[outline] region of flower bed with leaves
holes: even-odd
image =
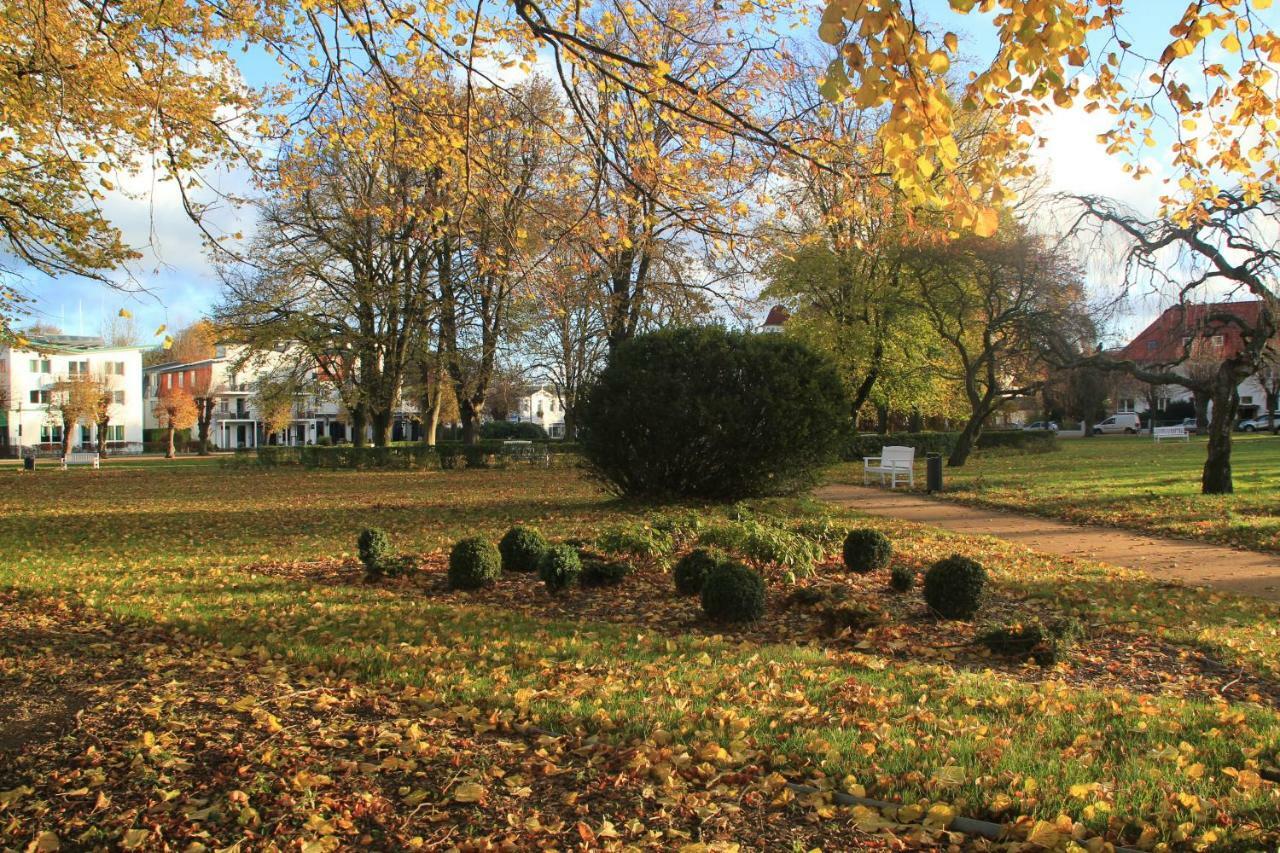
[[[217,844],[266,830],[294,838],[329,824],[345,842],[372,831],[355,820],[379,801],[336,793],[364,780],[351,731],[280,714],[279,750],[305,734],[319,763],[299,768],[328,777],[335,792],[290,788],[289,775],[255,784],[261,765],[236,755],[249,775],[214,780],[218,744],[182,730],[243,734],[220,724],[231,715],[251,727],[254,708],[224,680],[182,671],[183,642],[255,663],[238,677],[264,678],[256,702],[337,681],[336,697],[376,696],[391,716],[436,731],[436,709],[464,709],[469,726],[531,725],[620,749],[642,749],[646,778],[696,780],[716,804],[715,779],[748,779],[766,804],[781,794],[773,775],[912,804],[891,820],[957,814],[1012,823],[1013,837],[1064,842],[1073,831],[1132,844],[1165,841],[1175,846],[1274,843],[1280,802],[1272,777],[1280,735],[1275,689],[1280,651],[1275,604],[1154,583],[1143,576],[909,526],[818,514],[810,504],[792,501],[661,511],[611,502],[587,482],[556,471],[391,472],[226,471],[109,470],[94,479],[38,474],[0,497],[2,580],[21,589],[43,619],[57,602],[74,603],[57,630],[92,663],[96,620],[126,617],[131,631],[158,632],[172,657],[143,650],[120,659],[142,665],[155,654],[155,676],[134,695],[136,721],[102,743],[98,763],[134,765],[129,743],[193,710],[206,708],[215,724],[183,722],[165,746],[194,765],[169,769],[165,785],[112,773],[82,801],[61,788],[56,768],[83,773],[84,745],[112,726],[68,718],[65,738],[32,753],[27,777],[5,776],[0,803],[0,840],[23,848],[70,810],[114,840],[131,829],[171,832],[177,817],[246,793],[263,822],[218,826]],[[534,524],[555,542],[574,540],[586,548],[615,526],[660,531],[653,555],[623,557],[634,566],[618,586],[572,587],[553,597],[529,573],[505,573],[484,590],[448,591],[443,579],[447,550],[460,537],[479,534],[494,542],[516,523]],[[414,805],[397,800],[387,838],[449,841],[450,819],[425,819],[455,808],[449,793],[465,782],[484,786],[475,825],[499,829],[503,811],[556,828],[555,843],[608,844],[604,820],[629,843],[676,844],[625,833],[631,808],[602,797],[584,815],[564,811],[559,790],[537,788],[510,807],[504,784],[510,761],[492,759],[505,775],[472,779],[493,756],[463,728],[451,750],[474,759],[439,777],[422,761],[431,784],[395,785],[395,797],[426,791]],[[820,541],[822,556],[791,584],[785,567],[745,555],[767,578],[765,617],[744,625],[709,624],[694,599],[677,596],[665,565],[697,542],[699,530],[748,520]],[[991,574],[983,610],[974,622],[938,622],[923,607],[920,589],[892,592],[889,567],[858,576],[839,567],[842,533],[868,524],[887,533],[894,545],[893,565],[922,569],[954,551],[981,561]],[[711,833],[707,841],[845,847],[867,844],[862,835],[820,836],[812,819],[832,823],[820,832],[869,832],[891,818],[819,803],[780,822],[775,814]],[[1067,615],[1088,628],[1061,662],[1045,667],[990,653],[975,641],[984,629]],[[377,584],[362,582],[355,537],[366,526],[380,527],[423,569]],[[53,667],[26,665],[41,645],[23,642],[25,627],[6,622],[5,687]],[[877,609],[871,624],[833,598],[811,605],[794,598],[799,589],[847,588],[844,599]],[[189,706],[162,689],[168,676],[200,694]],[[769,821],[789,838],[750,834]],[[253,784],[270,785],[260,808]],[[98,791],[110,802],[94,811]]]

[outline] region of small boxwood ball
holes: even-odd
[[[683,555],[675,564],[672,571],[676,592],[682,595],[696,595],[702,590],[705,577],[710,570],[724,559],[722,555],[704,548],[697,548]]]
[[[910,567],[901,565],[897,565],[891,570],[890,579],[890,587],[897,592],[908,592],[915,584],[916,573],[914,569]]]
[[[969,619],[977,613],[981,605],[986,583],[986,572],[982,565],[971,559],[957,554],[935,562],[925,574],[923,591],[926,602],[940,616],[950,619]]]
[[[713,620],[732,622],[745,622],[757,620],[765,614],[765,588],[763,579],[757,572],[736,561],[724,560],[715,564],[706,574],[701,591],[701,602],[704,613]]]
[[[545,537],[535,528],[523,526],[516,526],[508,530],[499,543],[498,547],[502,560],[502,568],[507,571],[529,572],[536,571],[542,556],[549,546]]]
[[[582,570],[581,562],[576,549],[569,545],[557,545],[547,549],[541,558],[538,569],[541,580],[550,592],[558,592],[576,583]]]
[[[580,578],[581,586],[600,586],[620,584],[630,572],[631,568],[627,562],[595,558],[582,560],[582,570]]]
[[[850,531],[845,539],[843,547],[843,562],[847,569],[859,573],[867,573],[883,568],[888,564],[892,554],[892,547],[888,538],[877,530],[864,528]]]
[[[451,550],[448,571],[448,582],[451,589],[477,589],[491,584],[499,578],[501,570],[501,557],[496,547],[488,540],[478,537],[470,537],[458,541]]]
[[[366,568],[372,572],[376,566],[380,564],[393,554],[390,538],[386,531],[380,528],[366,528],[360,532],[357,542],[359,558]]]

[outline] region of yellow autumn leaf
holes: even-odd
[[[974,234],[980,237],[991,237],[997,232],[999,223],[997,211],[993,208],[984,208],[977,213],[974,225]]]
[[[453,801],[461,803],[475,803],[480,801],[485,797],[486,791],[482,785],[472,782],[460,784],[454,791],[453,796]]]

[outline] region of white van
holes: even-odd
[[[1140,428],[1139,414],[1132,412],[1119,412],[1092,426],[1094,435],[1119,433],[1136,434]]]

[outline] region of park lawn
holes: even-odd
[[[945,468],[946,497],[963,502],[1027,512],[1077,522],[1109,525],[1226,544],[1259,551],[1280,551],[1280,436],[1239,434],[1233,440],[1232,460],[1235,492],[1229,495],[1202,496],[1199,487],[1206,446],[1205,438],[1157,443],[1143,436],[1103,436],[1086,439],[1059,439],[1056,452],[1037,454],[995,452],[975,454],[963,468]],[[860,466],[840,466],[839,478],[861,483]]]
[[[444,594],[434,582],[368,586],[349,563],[359,528],[384,526],[402,549],[422,555],[437,579],[443,549],[463,534],[497,535],[517,520],[536,523],[551,536],[589,538],[607,524],[648,519],[655,508],[615,502],[575,471],[327,472],[236,470],[207,466],[2,474],[9,481],[0,497],[0,582],[30,601],[82,603],[111,618],[219,644],[216,656],[239,656],[289,672],[342,677],[391,697],[410,695],[439,718],[516,722],[624,748],[663,790],[692,786],[709,765],[719,785],[777,794],[774,774],[892,800],[944,804],[964,816],[1020,821],[1018,833],[1051,840],[1060,817],[1118,841],[1250,846],[1280,841],[1280,791],[1267,779],[1280,751],[1280,609],[1272,603],[1157,583],[1140,575],[904,524],[836,515],[839,524],[876,526],[893,537],[900,562],[919,567],[946,553],[967,553],[989,566],[998,604],[1016,614],[1070,615],[1091,628],[1078,658],[1052,669],[992,661],[962,651],[973,629],[908,617],[860,637],[782,639],[754,628],[726,631],[686,620],[674,631],[662,611],[687,613],[690,605],[668,593],[645,599],[650,618],[631,618],[623,604],[646,589],[639,576],[620,587],[573,591],[567,603],[550,601],[526,578],[503,578],[497,591]],[[31,821],[9,821],[0,795],[0,840],[23,847],[56,812],[41,810],[38,792],[22,799]],[[759,510],[775,515],[812,515],[811,501],[771,501]],[[892,605],[883,576],[858,579],[860,594]],[[769,594],[771,611],[781,611],[789,588],[773,571]],[[89,797],[81,821],[131,820],[136,811],[97,814]],[[161,730],[179,714],[158,703],[143,709]],[[845,822],[871,819],[817,804],[813,815]],[[240,823],[205,828],[221,845],[235,841]],[[175,797],[160,780],[143,812]],[[276,820],[310,831],[300,812]],[[417,788],[391,786],[387,797],[412,796]],[[589,609],[592,618],[572,618],[573,605]],[[834,561],[818,574],[843,577]],[[725,507],[703,507],[703,515],[722,516]]]

